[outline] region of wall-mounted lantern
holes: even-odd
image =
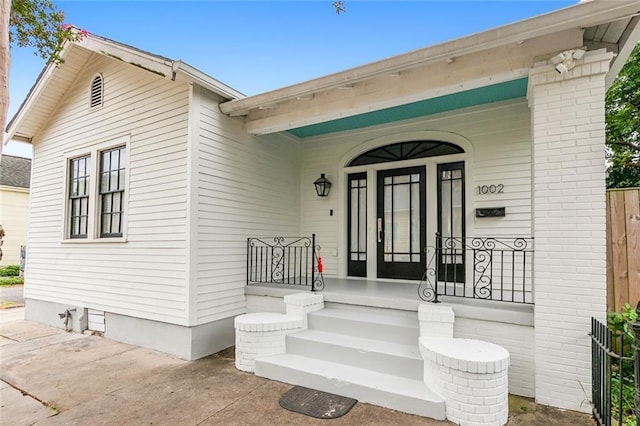
[[[331,185],[332,185],[330,181],[326,178],[324,173],[321,173],[320,177],[314,182],[314,185],[318,196],[320,197],[324,197],[328,196],[330,191]]]

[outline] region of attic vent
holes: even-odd
[[[103,78],[101,74],[98,74],[92,81],[91,85],[90,96],[90,108],[93,108],[97,107],[102,106],[103,102]]]

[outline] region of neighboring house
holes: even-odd
[[[505,256],[515,256],[517,238],[535,239],[535,257],[522,263],[502,260],[502,289],[496,289],[497,265],[489,299],[515,299],[519,304],[478,300],[446,301],[457,312],[456,334],[497,342],[511,351],[510,391],[555,406],[585,411],[591,382],[590,317],[606,317],[604,152],[604,94],[639,38],[640,1],[594,1],[248,98],[188,65],[92,35],[63,47],[61,65],[46,67],[7,128],[9,137],[34,144],[26,298],[26,318],[61,327],[59,314],[69,310],[74,328],[103,331],[108,337],[195,359],[234,345],[233,318],[258,306],[277,309],[259,294],[275,299],[282,295],[264,286],[257,293],[245,286],[255,264],[247,254],[248,237],[316,235],[324,263],[325,295],[338,282],[356,290],[388,280],[415,286],[434,283],[422,279],[435,260],[438,282],[483,293],[473,273],[476,262],[466,250],[474,237],[492,237],[509,244]],[[323,172],[333,184],[329,196],[318,198],[312,184]],[[416,298],[397,309],[416,310],[420,299]],[[381,299],[375,306],[394,309],[396,301]],[[436,246],[438,255],[425,251]]]
[[[0,158],[0,224],[3,228],[5,234],[1,248],[3,253],[0,265],[20,265],[21,246],[27,246],[29,199],[29,193],[31,170],[31,159],[2,154]]]

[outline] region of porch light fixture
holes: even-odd
[[[314,185],[318,196],[320,197],[324,197],[328,196],[330,191],[331,185],[332,185],[330,181],[326,178],[324,173],[321,173],[320,177],[314,182]]]

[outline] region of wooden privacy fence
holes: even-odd
[[[617,189],[607,190],[606,198],[607,214],[607,306],[609,312],[619,312],[627,301],[634,307],[640,299],[640,188],[632,188],[628,189]]]

